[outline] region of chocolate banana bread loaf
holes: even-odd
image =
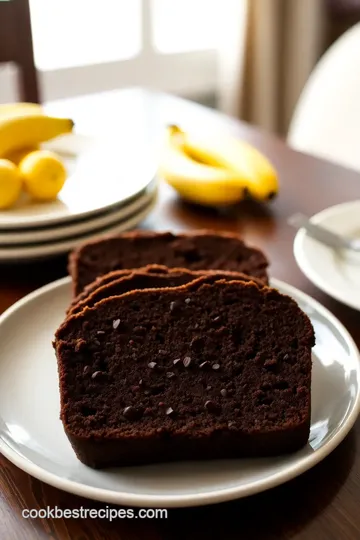
[[[264,285],[261,280],[236,272],[221,270],[211,270],[193,271],[186,269],[169,268],[157,265],[147,265],[149,266],[131,271],[115,271],[101,277],[84,289],[84,290],[73,302],[68,311],[68,315],[78,313],[86,306],[91,307],[101,300],[108,297],[118,295],[137,289],[175,287],[189,282],[203,275],[213,277],[214,281],[221,279],[231,280],[254,281],[260,286]]]
[[[56,334],[54,345],[58,361],[61,402],[61,417],[65,431],[79,459],[84,463],[95,468],[191,459],[236,458],[242,456],[271,456],[294,451],[306,444],[309,435],[310,417],[311,350],[314,343],[314,333],[310,321],[293,300],[273,289],[242,281],[218,281],[209,283],[206,275],[184,285],[172,288],[138,290],[102,300],[93,307],[67,318]]]
[[[217,233],[206,231],[179,234],[138,231],[87,242],[71,253],[69,261],[69,272],[73,279],[73,288],[75,296],[82,292],[85,287],[99,276],[114,270],[129,269],[142,267],[152,263],[173,267],[181,267],[193,270],[212,269],[220,269],[241,272],[258,278],[267,283],[268,278],[267,273],[268,262],[264,254],[259,250],[245,244],[239,235],[227,233]]]

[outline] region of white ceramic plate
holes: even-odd
[[[0,248],[0,263],[21,262],[29,261],[57,255],[68,252],[77,245],[87,240],[106,235],[120,233],[131,229],[137,226],[150,212],[156,203],[157,197],[156,191],[138,210],[123,220],[121,219],[105,227],[102,227],[82,235],[74,236],[65,240],[61,240],[47,243],[21,246],[8,246]]]
[[[69,175],[67,180],[56,201],[48,203],[33,203],[26,197],[21,197],[17,204],[11,209],[0,211],[0,229],[9,229],[33,227],[62,223],[77,220],[113,208],[141,193],[155,177],[155,166],[149,157],[142,154],[140,159],[136,148],[132,146],[126,147],[118,146],[115,140],[100,140],[76,134],[69,134],[45,146],[52,148],[61,154],[66,164]]]
[[[155,184],[151,188],[147,188],[144,193],[128,203],[103,214],[97,215],[96,217],[75,222],[68,225],[54,225],[49,227],[33,229],[28,229],[12,231],[0,232],[0,245],[11,246],[15,244],[19,245],[40,243],[49,241],[62,240],[109,226],[127,218],[141,209],[154,198]]]
[[[70,280],[66,278],[38,290],[20,301],[7,311],[0,319],[0,451],[13,463],[38,479],[71,493],[106,502],[144,507],[168,507],[201,505],[230,500],[263,491],[289,480],[315,465],[331,452],[344,438],[358,417],[360,403],[359,394],[360,370],[359,353],[347,331],[333,315],[311,298],[284,283],[273,280],[272,284],[285,293],[290,294],[309,315],[315,328],[317,344],[314,349],[313,364],[311,435],[307,447],[291,455],[266,459],[248,459],[179,463],[113,469],[101,471],[86,467],[77,460],[63,431],[59,416],[59,403],[57,365],[51,343],[55,330],[62,321],[71,297]]]
[[[355,309],[360,310],[360,254],[351,253],[347,251],[336,251],[318,242],[310,237],[304,229],[300,229],[295,237],[294,246],[294,255],[299,266],[305,275],[319,288],[337,300]],[[312,221],[325,227],[334,232],[355,237],[360,237],[360,199],[332,207],[312,217]]]

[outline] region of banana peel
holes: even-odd
[[[246,142],[227,137],[199,135],[182,131],[178,126],[173,125],[167,127],[165,140],[160,157],[159,170],[159,175],[178,192],[181,197],[191,202],[208,206],[227,206],[235,204],[248,197],[258,201],[267,201],[278,195],[279,185],[276,170],[270,162],[262,153]]]

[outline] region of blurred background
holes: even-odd
[[[204,104],[283,136],[287,135],[301,93],[317,62],[337,39],[360,20],[360,0],[101,0],[0,0],[0,104],[18,99],[30,101],[49,101],[128,87],[140,86],[172,93]]]

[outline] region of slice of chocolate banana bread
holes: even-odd
[[[138,231],[92,241],[84,244],[71,253],[69,260],[69,271],[73,279],[74,296],[80,294],[85,287],[99,276],[103,275],[113,270],[130,269],[142,267],[152,263],[173,267],[181,267],[194,270],[211,269],[218,269],[236,271],[257,277],[267,283],[268,278],[267,271],[268,262],[264,254],[259,250],[245,244],[239,235],[227,233],[217,233],[206,231],[179,234]]]
[[[61,402],[61,417],[65,431],[79,459],[90,467],[120,466],[178,460],[199,460],[248,456],[271,456],[294,451],[306,444],[309,435],[310,417],[311,350],[314,343],[314,333],[310,321],[293,300],[275,290],[240,281],[219,281],[207,284],[208,277],[201,277],[189,283],[175,288],[138,290],[102,300],[93,307],[67,318],[56,334],[54,344],[58,361]]]
[[[79,295],[82,299],[72,303],[68,311],[68,315],[81,312],[84,307],[92,307],[98,302],[106,298],[123,294],[132,290],[150,288],[158,288],[175,287],[190,282],[203,275],[214,278],[214,281],[221,279],[231,280],[252,281],[256,282],[260,287],[265,285],[261,280],[236,272],[221,270],[213,270],[193,271],[186,269],[170,269],[164,266],[152,265],[146,267],[141,269],[130,271],[124,275],[124,271],[115,271],[97,279],[93,287],[89,286],[86,295],[85,291]]]

